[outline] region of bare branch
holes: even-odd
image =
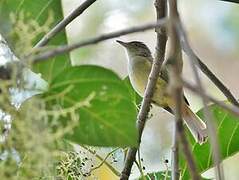
[[[169,54],[169,58],[167,62],[167,66],[169,67],[169,78],[170,76],[169,88],[171,89],[170,93],[172,93],[174,99],[175,105],[174,113],[175,115],[175,127],[176,131],[174,134],[174,148],[178,148],[178,141],[179,139],[182,146],[182,150],[188,166],[191,177],[194,180],[199,180],[200,177],[197,171],[195,162],[194,161],[193,156],[190,150],[188,143],[183,126],[182,113],[182,105],[183,99],[182,84],[179,80],[181,76],[182,70],[182,54],[181,50],[180,41],[176,30],[175,23],[179,17],[177,9],[177,0],[169,0],[169,21],[170,19],[169,26],[169,34],[171,42],[171,48]],[[175,149],[173,149],[173,159],[172,157],[173,162],[172,176],[172,180],[178,180],[180,176],[179,177],[178,170],[178,151]]]
[[[208,99],[205,95],[205,90],[202,84],[198,73],[198,69],[196,68],[196,64],[198,63],[197,59],[190,53],[189,54],[190,62],[196,81],[198,88],[202,95],[202,99],[205,109],[204,107],[204,112],[207,124],[209,136],[210,141],[211,141],[215,167],[216,173],[216,179],[222,180],[224,179],[223,170],[222,166],[220,165],[221,161],[220,152],[218,143],[218,139],[215,126],[212,120],[212,118],[213,118],[209,109],[207,105],[208,105],[209,100]],[[181,42],[184,42],[184,47],[189,50],[186,50],[190,52],[190,48],[189,44],[187,40],[186,34],[183,27],[181,22],[179,18],[176,25],[178,35],[181,39]]]
[[[51,57],[59,55],[64,53],[69,52],[78,48],[79,48],[90,45],[99,43],[99,42],[114,38],[121,36],[138,32],[140,32],[152,29],[156,27],[159,27],[163,25],[167,22],[167,19],[166,18],[162,18],[156,22],[146,24],[125,29],[106,34],[101,35],[81,42],[70,45],[66,45],[60,46],[50,50],[43,52],[38,55],[31,57],[31,55],[30,55],[26,58],[30,58],[33,62],[37,62],[43,60],[45,60]]]
[[[172,157],[171,165],[172,163],[172,180],[178,180],[180,176],[179,165],[179,153],[178,148],[179,150],[178,143],[178,135],[177,124],[175,120],[175,124],[173,132],[173,139],[172,152],[171,152],[172,154],[171,158]]]
[[[182,94],[182,85],[180,84],[176,84],[174,83],[178,81],[175,81],[177,76],[181,76],[182,68],[182,56],[181,49],[175,29],[173,23],[174,17],[177,12],[176,2],[169,0],[169,18],[168,33],[170,38],[171,44],[169,55],[169,57],[166,63],[168,64],[166,64],[169,68],[169,85],[171,92],[175,97],[173,97],[176,103],[177,99],[176,98],[177,95],[181,96]],[[179,163],[179,137],[178,139],[179,133],[183,133],[184,135],[184,130],[180,131],[179,127],[178,125],[183,123],[181,117],[180,119],[181,114],[182,98],[180,97],[179,101],[176,105],[176,108],[172,110],[174,110],[175,117],[174,126],[173,136],[172,157],[171,164],[172,162],[172,180],[179,180],[180,178]],[[178,108],[181,110],[177,111],[177,109]],[[181,66],[179,64],[180,62]]]
[[[198,174],[194,160],[193,156],[188,144],[187,138],[185,134],[181,113],[182,105],[182,87],[180,84],[180,86],[175,88],[174,92],[174,96],[176,104],[175,113],[175,117],[177,133],[179,135],[179,139],[182,146],[182,150],[188,166],[189,167],[189,171],[193,180],[200,180],[199,174]],[[176,76],[176,74],[173,75]]]
[[[84,11],[92,5],[96,0],[87,0],[84,2],[78,7],[74,10],[65,18],[61,21],[46,34],[35,46],[34,48],[38,48],[44,46],[54,37],[60,32],[70,23],[76,18],[81,15]]]
[[[142,135],[145,124],[149,110],[150,110],[151,99],[152,99],[158,77],[161,67],[163,61],[165,56],[165,51],[166,43],[167,39],[164,33],[163,37],[162,42],[159,42],[161,39],[157,39],[156,57],[153,63],[151,71],[148,80],[140,110],[137,119],[137,126],[139,133],[139,138],[138,140],[140,145]],[[120,178],[122,180],[126,180],[129,178],[133,164],[134,163],[137,151],[137,148],[130,148],[126,158],[125,164]],[[164,12],[163,14],[156,13],[158,14],[156,23],[151,24],[152,28],[160,27],[164,22],[165,16]],[[165,0],[156,0],[155,2],[157,7],[156,10],[163,9],[165,8]],[[155,26],[157,23],[159,25]],[[161,23],[159,22],[164,21]],[[152,25],[153,24],[154,24],[154,26],[154,27]],[[158,37],[158,32],[157,35]]]
[[[164,61],[164,58],[161,58],[162,54],[164,54],[166,46],[165,45],[167,41],[167,37],[166,30],[165,26],[160,26],[162,27],[158,27],[155,29],[157,36],[157,41],[155,49],[155,58],[157,61],[162,60],[160,61]],[[157,17],[157,21],[158,21],[162,18],[167,16],[166,0],[155,0],[155,3],[154,3],[156,11]]]

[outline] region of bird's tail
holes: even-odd
[[[183,105],[182,116],[187,126],[195,139],[199,144],[203,144],[206,140],[208,136],[207,128],[205,123],[192,111],[186,103]]]

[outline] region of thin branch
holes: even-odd
[[[181,75],[182,70],[182,66],[179,65],[182,64],[182,56],[178,39],[176,36],[175,30],[174,30],[171,17],[170,16],[170,21],[169,34],[171,42],[171,46],[169,59],[167,61],[167,65],[169,68],[170,82],[169,87],[171,87],[171,83],[174,82],[172,85],[173,93],[175,96],[175,102],[177,102],[176,96],[178,93],[182,94],[182,87],[177,87],[177,84],[174,78]],[[178,137],[179,133],[184,133],[184,131],[180,132],[178,132],[182,129],[179,129],[178,124],[182,123],[182,118],[178,117],[181,116],[181,100],[180,98],[179,101],[177,105],[180,106],[180,110],[178,113],[177,111],[177,107],[176,105],[175,113],[175,128],[173,132],[173,137],[172,158],[172,180],[179,180],[180,175],[179,170],[179,153],[178,149],[179,145]],[[171,71],[175,70],[174,74],[173,75]]]
[[[146,180],[143,170],[141,160],[140,149],[139,147],[137,152],[138,158],[138,167],[141,174],[143,180]],[[137,161],[134,162],[137,163]]]
[[[90,152],[90,153],[95,155],[99,160],[103,161],[105,162],[104,163],[116,176],[120,176],[120,173],[112,166],[106,161],[103,160],[105,159],[103,158],[99,155],[97,154],[89,148],[88,147],[84,145],[80,145],[82,148]]]
[[[177,33],[175,23],[179,17],[177,7],[177,0],[169,0],[169,15],[170,19],[169,28],[169,34],[171,41],[171,47],[169,55],[169,58],[167,62],[167,66],[169,67],[169,75],[170,79],[169,83],[169,87],[173,96],[175,104],[174,115],[175,113],[175,127],[176,131],[174,135],[174,146],[178,149],[178,141],[179,139],[182,146],[182,150],[188,166],[191,177],[194,180],[199,180],[200,177],[197,171],[195,162],[192,154],[190,150],[183,126],[182,113],[183,99],[182,84],[179,80],[182,74],[182,55],[180,43],[180,40]],[[173,160],[172,179],[177,180],[179,179],[178,170],[178,152],[174,148],[173,156]]]
[[[228,105],[225,103],[216,99],[213,97],[205,93],[204,95],[212,102],[216,104],[226,110],[237,116],[239,116],[239,108],[236,106],[232,105]],[[197,94],[200,96],[202,96],[202,94],[200,90],[199,90],[197,86],[194,86],[187,82],[188,81],[182,80],[183,85],[188,89]]]
[[[198,73],[198,69],[196,68],[196,64],[198,63],[197,59],[190,53],[189,54],[190,64],[191,64],[198,88],[202,95],[202,99],[205,109],[204,107],[204,112],[208,128],[209,138],[211,142],[212,146],[213,155],[214,163],[216,167],[215,169],[216,173],[216,179],[223,180],[224,178],[223,168],[222,167],[220,163],[221,163],[220,151],[218,143],[218,138],[216,133],[216,129],[214,124],[212,120],[212,115],[207,105],[209,101],[207,97],[205,95],[205,90],[202,84]],[[176,24],[178,36],[180,36],[181,40],[181,42],[184,42],[184,46],[186,49],[190,49],[190,46],[187,40],[186,34],[183,27],[181,22],[179,18],[178,19],[177,24]]]
[[[155,28],[156,33],[157,37],[157,41],[155,49],[155,59],[158,61],[164,61],[164,58],[161,58],[162,54],[164,54],[166,46],[165,45],[167,41],[167,35],[165,26],[163,26]],[[156,10],[157,20],[158,21],[162,18],[167,16],[167,10],[166,1],[164,0],[155,0],[155,1],[154,5]]]
[[[101,159],[101,163],[98,165],[94,167],[90,170],[90,173],[95,170],[99,168],[104,164],[108,161],[107,160],[110,156],[111,155],[115,152],[121,148],[116,148],[114,149],[106,155],[104,159]]]
[[[176,124],[177,124],[176,122],[174,127],[173,134],[173,138],[172,153],[172,160],[171,164],[172,168],[172,180],[178,180],[180,176],[179,165],[179,156],[178,156],[179,154],[178,147],[179,149],[178,144],[178,133]]]
[[[48,58],[56,56],[64,53],[69,52],[78,48],[79,48],[90,45],[99,43],[99,42],[107,40],[121,36],[138,32],[140,32],[152,29],[156,27],[159,27],[163,25],[167,22],[167,19],[166,18],[162,18],[156,22],[144,24],[145,25],[136,26],[118,31],[106,34],[102,34],[102,35],[79,42],[71,45],[67,45],[59,46],[55,48],[41,53],[35,56],[31,57],[33,55],[28,55],[27,58],[29,58],[34,62],[36,62],[48,59]]]
[[[177,95],[177,87],[178,89],[178,93],[182,94],[182,87],[177,86],[175,79],[177,76],[181,76],[182,68],[183,67],[178,64],[182,64],[182,56],[181,49],[177,35],[173,24],[174,16],[176,16],[177,12],[176,2],[170,0],[169,5],[169,18],[170,22],[168,28],[168,32],[170,37],[171,45],[169,55],[166,66],[169,67],[169,79],[170,77],[169,87],[172,88],[173,94],[173,95]],[[179,136],[179,131],[178,124],[183,123],[178,121],[182,121],[182,118],[178,118],[181,114],[181,109],[180,112],[176,112],[177,110],[178,109],[174,109],[175,113],[175,117],[173,134],[172,157],[171,164],[172,162],[172,180],[179,180],[180,178],[179,165],[179,149],[178,151],[179,145],[179,140],[178,136]],[[178,105],[182,106],[181,105],[181,98]],[[180,132],[180,133],[184,133],[185,132]],[[174,72],[170,72],[173,71],[174,69]]]
[[[137,162],[139,161],[135,161],[135,163],[141,175],[141,179],[143,180],[147,180],[143,172],[141,165],[139,164],[140,162],[141,161]]]
[[[120,180],[128,180],[130,175],[133,164],[135,162],[136,158],[137,148],[130,148],[128,151],[125,162],[124,167],[122,171],[120,176]],[[140,138],[141,140],[141,137]]]
[[[197,60],[198,63],[196,64],[205,75],[213,82],[216,86],[224,95],[228,100],[230,102],[236,106],[238,106],[239,108],[239,103],[232,93],[230,91],[211,70],[207,67],[195,53],[190,46],[188,46],[186,47],[184,38],[183,40],[182,38],[181,42],[181,46],[182,44],[183,49],[188,56],[193,56],[195,60]],[[183,36],[184,37],[186,38],[187,37]],[[188,41],[187,39],[185,40]],[[185,32],[184,33],[185,35]]]
[[[87,0],[84,2],[78,7],[74,10],[65,18],[61,21],[46,34],[35,46],[34,48],[38,48],[44,46],[54,37],[60,32],[70,23],[76,18],[81,15],[84,11],[92,5],[96,0]]]
[[[175,89],[174,93],[175,103],[176,101],[175,115],[176,127],[179,137],[180,142],[182,146],[182,150],[184,154],[185,160],[186,158],[187,166],[189,167],[189,171],[193,180],[200,180],[199,174],[198,174],[192,153],[189,147],[189,146],[186,135],[184,130],[183,123],[181,115],[182,101],[182,89],[183,88],[179,87]]]
[[[142,135],[146,120],[150,109],[151,99],[152,99],[158,77],[165,54],[166,41],[161,42],[159,43],[158,41],[157,45],[161,44],[160,45],[159,49],[156,51],[157,55],[153,63],[145,91],[142,103],[137,119],[138,136],[139,138],[138,140],[140,145]],[[130,148],[126,158],[125,164],[120,177],[121,180],[126,180],[129,178],[133,164],[135,160],[137,151],[137,148]],[[165,14],[161,14],[163,15],[161,17],[157,17],[157,21],[156,23],[152,23],[147,26],[149,29],[152,28],[160,27],[161,25],[165,23]],[[162,9],[165,8],[165,0],[155,1],[159,3],[161,7],[162,5]],[[146,28],[143,29],[146,30]]]

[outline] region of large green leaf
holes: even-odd
[[[85,144],[99,146],[119,146],[123,147],[128,146],[137,146],[136,116],[137,112],[134,102],[134,98],[131,91],[125,84],[116,74],[109,70],[96,66],[85,65],[83,66],[79,66],[67,68],[54,79],[50,85],[49,92],[43,96],[48,99],[47,104],[48,110],[52,110],[56,108],[60,109],[62,111],[75,108],[74,113],[78,114],[79,122],[72,133],[72,134],[67,135],[67,139],[80,144]],[[65,124],[69,122],[71,113],[63,115],[60,119]]]
[[[42,29],[42,27],[48,28],[52,27],[63,18],[63,16],[61,4],[61,0],[0,0],[0,32],[6,39],[10,44],[14,51],[17,49],[19,45],[18,41],[20,41],[19,34],[17,39],[16,34],[16,28],[24,29],[23,32],[25,32],[28,26],[34,27],[38,23]],[[63,55],[56,58],[54,58],[48,61],[42,62],[34,65],[34,70],[41,73],[45,79],[49,80],[49,81],[66,67],[70,65],[70,60],[68,54]],[[48,45],[58,45],[67,43],[66,38],[65,32],[63,31],[56,36]],[[32,47],[44,34],[43,32],[35,35],[32,40]],[[15,17],[20,24],[13,22],[11,17]],[[30,36],[33,34],[29,33],[30,34],[22,34],[22,36]],[[25,41],[29,41],[28,37],[24,37]],[[52,23],[46,23],[50,18]],[[20,57],[22,52],[17,52]],[[32,29],[28,27],[30,31]],[[35,32],[36,30],[32,30]]]
[[[209,107],[212,112],[215,123],[217,127],[217,131],[219,142],[221,154],[222,159],[225,159],[231,156],[239,151],[239,117],[237,117],[231,114],[227,111],[221,108],[216,105],[212,105]],[[207,170],[213,166],[212,155],[212,153],[209,142],[206,143],[202,145],[196,144],[189,132],[187,132],[190,140],[190,144],[193,151],[193,154],[198,167],[199,172],[201,173]],[[182,159],[181,164],[183,179],[190,179],[188,170],[187,170],[184,159],[183,161]],[[203,120],[203,109],[201,109],[198,113],[198,114]]]

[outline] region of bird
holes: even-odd
[[[124,42],[119,40],[115,41],[123,46],[126,51],[127,58],[128,62],[128,73],[131,84],[135,91],[142,97],[144,96],[144,92],[147,84],[152,65],[154,59],[150,50],[143,42],[137,41]],[[194,138],[197,143],[202,144],[206,142],[208,136],[207,127],[205,123],[190,109],[189,104],[187,100],[184,95],[184,100],[182,104],[182,117]],[[175,109],[175,104],[174,99],[167,90],[169,80],[167,68],[162,68],[159,76],[157,80],[155,90],[152,99],[152,103],[167,110],[168,111],[173,114],[173,109]]]

